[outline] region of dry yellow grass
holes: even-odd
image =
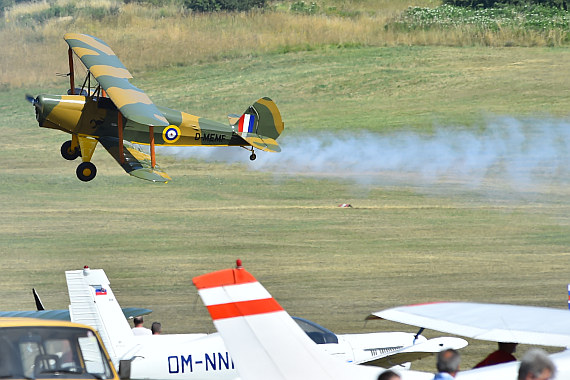
[[[493,46],[556,46],[563,43],[564,33],[555,31],[545,34],[537,32],[504,30],[482,33],[474,28],[465,27],[454,30],[423,30],[404,32],[385,29],[385,25],[409,5],[437,5],[434,1],[426,0],[415,2],[384,0],[377,2],[337,1],[325,6],[333,10],[326,14],[312,15],[296,14],[277,10],[272,11],[241,13],[188,14],[173,6],[159,9],[132,4],[121,4],[108,0],[100,0],[87,6],[109,10],[114,6],[118,11],[99,20],[79,11],[75,17],[64,17],[33,25],[17,21],[22,14],[40,12],[47,6],[46,2],[16,7],[6,12],[0,32],[3,50],[0,60],[0,87],[17,87],[55,83],[54,72],[67,73],[66,44],[61,40],[65,32],[87,33],[100,37],[113,47],[121,46],[116,52],[130,70],[135,72],[169,66],[181,66],[251,55],[319,48],[325,46],[394,46],[398,45]],[[78,10],[88,5],[84,1],[60,0],[59,5],[73,3]],[[345,18],[337,15],[350,10],[354,16]]]

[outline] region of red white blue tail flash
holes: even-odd
[[[254,132],[255,115],[251,114],[244,114],[240,117],[238,125],[238,132],[241,132],[250,133]]]

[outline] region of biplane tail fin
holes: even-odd
[[[250,106],[239,119],[229,116],[235,131],[251,145],[256,148],[266,151],[273,152],[280,152],[281,150],[276,140],[283,131],[284,125],[279,111],[276,105],[270,98],[265,97],[260,99]]]

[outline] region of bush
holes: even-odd
[[[469,25],[476,27],[482,30],[490,30],[495,31],[507,27],[539,31],[558,30],[568,31],[570,27],[570,16],[569,12],[556,8],[537,5],[520,7],[510,6],[500,6],[496,8],[476,9],[447,5],[443,5],[433,9],[429,8],[411,7],[400,15],[396,20],[385,27],[395,30],[427,30],[432,28],[449,29]]]
[[[530,6],[541,5],[547,7],[555,7],[561,9],[567,10],[570,4],[570,0],[444,0],[444,4],[447,4],[461,7],[478,8],[491,8],[499,6],[511,5],[518,6]]]
[[[183,3],[184,7],[191,10],[199,12],[233,11],[248,11],[254,8],[261,8],[265,7],[266,0],[184,0]]]
[[[297,13],[312,14],[316,14],[319,8],[317,4],[318,3],[312,2],[309,4],[307,4],[303,1],[298,1],[296,2],[291,4],[290,9],[293,12]]]

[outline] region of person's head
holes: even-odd
[[[157,322],[153,322],[151,326],[151,331],[153,335],[156,335],[161,334],[162,330],[161,325],[161,323]]]
[[[546,352],[540,349],[531,349],[522,357],[519,369],[518,380],[548,380],[554,377],[556,371],[555,366],[551,359],[548,356]]]
[[[401,379],[400,375],[395,372],[391,370],[386,370],[379,375],[377,380],[401,380]]]
[[[498,349],[501,351],[503,351],[511,354],[515,352],[516,352],[517,343],[513,343],[499,342],[498,345]]]
[[[135,327],[140,327],[142,326],[144,321],[142,316],[136,316],[135,318],[134,316],[133,322]]]
[[[437,360],[437,368],[438,372],[444,372],[448,373],[453,377],[459,371],[460,359],[461,361],[460,355],[458,351],[454,349],[447,349],[438,353]]]

